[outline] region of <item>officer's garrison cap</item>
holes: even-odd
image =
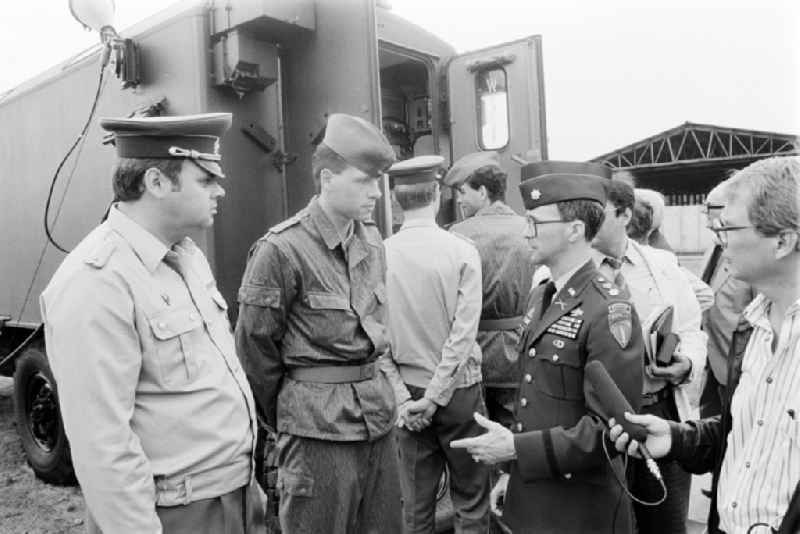
[[[391,166],[388,171],[391,180],[394,185],[411,185],[435,182],[441,178],[444,162],[444,158],[436,155],[425,155],[398,162]]]
[[[361,118],[341,113],[334,113],[328,119],[322,143],[344,159],[350,165],[360,170],[370,176],[379,176],[385,173],[396,159],[394,151],[384,135],[375,125]]]
[[[134,118],[100,118],[100,124],[102,128],[112,133],[117,155],[122,158],[159,159],[188,158],[208,172],[220,178],[225,177],[220,165],[219,140],[231,125],[232,117],[231,113],[210,113],[205,114],[177,116]]]
[[[486,167],[491,167],[496,169],[502,171],[499,160],[499,154],[495,151],[482,151],[468,154],[458,159],[448,171],[443,181],[444,185],[456,187],[462,184],[479,169]]]
[[[604,205],[606,201],[606,196],[605,180],[611,178],[611,170],[606,166],[594,163],[555,161],[548,160],[528,164],[522,167],[521,173],[522,182],[519,186],[525,209],[530,210],[540,206],[547,205],[569,200],[592,200]]]

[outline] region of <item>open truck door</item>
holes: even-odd
[[[547,159],[547,148],[541,39],[539,35],[530,37],[452,57],[445,67],[448,85],[450,133],[453,161],[469,153],[485,150],[495,150],[499,153],[502,165],[508,174],[506,202],[520,213],[523,208],[518,188],[520,181],[520,167],[524,162]]]

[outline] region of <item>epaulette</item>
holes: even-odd
[[[106,239],[95,247],[84,260],[85,263],[95,268],[99,269],[103,269],[117,248],[117,243],[112,239]]]
[[[272,234],[278,234],[293,226],[297,224],[301,221],[303,212],[299,212],[293,216],[270,228],[267,235]]]
[[[597,275],[593,277],[592,282],[601,294],[610,298],[619,298],[622,296],[622,292],[614,282],[601,275]]]
[[[455,236],[466,242],[473,246],[476,246],[474,240],[473,240],[469,237],[462,234],[456,231],[451,231],[450,233]]]

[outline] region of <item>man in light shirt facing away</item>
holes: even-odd
[[[465,238],[450,233],[436,226],[435,218],[440,202],[439,176],[443,160],[440,156],[422,156],[395,164],[389,171],[396,198],[404,210],[405,220],[398,233],[386,240],[388,319],[392,349],[390,358],[384,358],[382,364],[393,385],[399,409],[400,481],[404,499],[404,533],[433,533],[437,487],[445,466],[449,467],[451,495],[455,511],[454,527],[457,533],[487,532],[489,516],[489,467],[483,464],[476,464],[465,451],[449,447],[450,440],[479,435],[483,431],[473,418],[474,413],[486,414],[481,385],[481,351],[476,338],[481,309],[481,261],[476,247]]]

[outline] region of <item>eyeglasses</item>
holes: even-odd
[[[547,220],[537,220],[530,216],[526,216],[526,220],[529,227],[532,233],[532,237],[538,237],[538,227],[539,225],[571,222],[559,219]]]
[[[709,229],[714,232],[718,241],[722,247],[727,247],[728,243],[727,232],[745,229],[754,227],[751,225],[726,225],[721,219],[712,219]]]

